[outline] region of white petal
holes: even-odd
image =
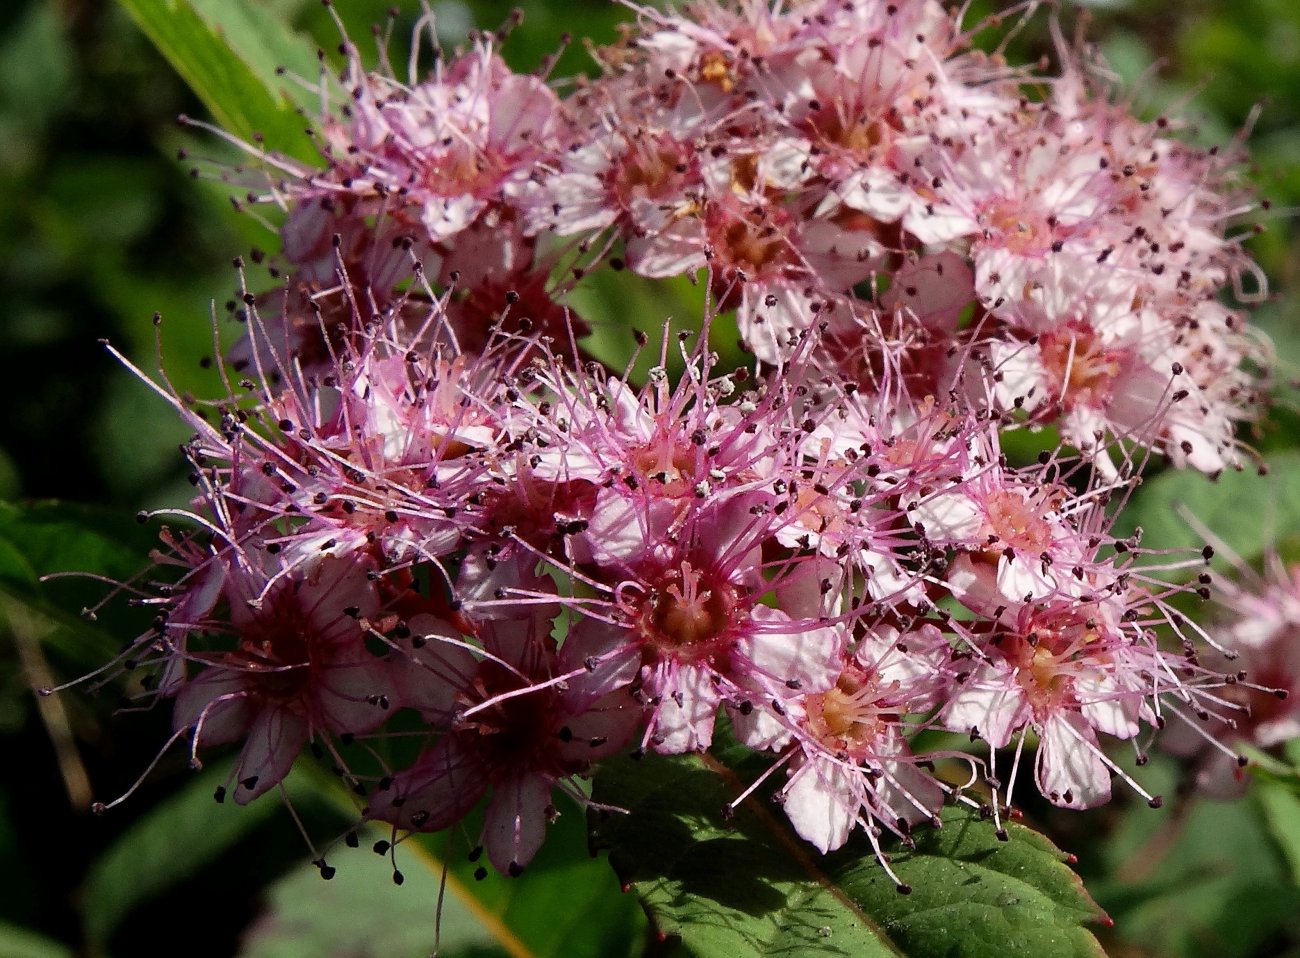
[[[1109,771],[1096,752],[1097,744],[1092,728],[1075,712],[1056,710],[1047,719],[1041,728],[1036,767],[1037,784],[1043,795],[1059,806],[1082,809],[1097,806],[1109,800],[1111,792]]]
[[[810,758],[795,772],[784,790],[784,809],[796,832],[824,853],[840,847],[846,842],[862,803],[861,780],[857,774],[831,761]]]

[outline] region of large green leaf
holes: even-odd
[[[118,0],[223,127],[237,136],[251,142],[255,135],[261,135],[269,147],[306,160],[317,155],[304,130],[307,124],[294,110],[305,98],[299,85],[289,75],[278,75],[278,68],[302,72],[310,62],[311,49],[289,31],[283,20],[249,3],[220,3],[209,0]],[[303,79],[314,80],[314,71],[307,73]]]
[[[397,846],[393,859],[403,878],[399,886],[389,879],[393,864],[368,852],[375,841],[393,838],[388,829],[372,826],[360,832],[361,851],[338,847],[327,854],[337,873],[324,889],[318,875],[291,876],[271,891],[271,906],[246,940],[245,958],[295,958],[299,955],[372,954],[395,958],[428,955],[435,941],[435,912],[440,882],[446,881],[440,956],[488,958],[627,958],[640,953],[646,925],[633,898],[622,893],[607,864],[588,855],[583,814],[570,804],[563,808],[540,851],[520,878],[503,877],[467,855],[482,822],[476,815],[447,833],[410,836]],[[317,796],[345,814],[355,814],[353,800],[336,781],[305,766],[299,769],[301,781],[310,782]],[[335,907],[345,911],[341,924],[319,917]]]
[[[1295,778],[1294,770],[1289,779],[1277,778],[1268,778],[1256,781],[1252,788],[1252,795],[1259,807],[1266,825],[1289,866],[1292,885],[1300,887],[1300,779]]]
[[[108,602],[103,609],[103,621],[93,627],[77,618],[78,609],[102,604],[112,587],[101,580],[80,576],[42,583],[39,577],[66,572],[91,574],[119,581],[129,580],[147,566],[147,551],[157,543],[157,525],[144,526],[122,511],[43,500],[22,505],[0,502],[0,591],[15,598],[59,627],[46,631],[41,641],[59,652],[68,668],[87,669],[100,665],[108,653],[148,622],[139,609],[129,609],[124,599]]]
[[[40,501],[21,504],[0,502],[0,585],[21,594],[34,592],[40,575],[65,571],[84,570],[112,576],[127,576],[140,569],[148,548],[156,542],[158,530],[142,528],[130,514],[98,507],[51,501]]]
[[[571,815],[575,828],[557,828],[541,855],[519,879],[508,879],[492,873],[477,881],[464,854],[445,857],[450,845],[463,845],[462,835],[422,837],[400,844],[395,858],[404,878],[399,886],[391,880],[392,863],[370,851],[373,843],[391,838],[387,829],[374,826],[361,831],[360,849],[337,849],[328,855],[336,875],[326,883],[309,864],[272,886],[268,910],[249,930],[240,958],[318,958],[322,956],[368,954],[396,958],[426,958],[437,944],[439,958],[624,958],[638,953],[644,934],[633,900],[621,895],[607,865],[587,857],[579,815]],[[438,915],[440,887],[444,903]]]
[[[1108,829],[1100,835],[1081,823],[1070,841],[1086,852],[1093,871],[1088,880],[1091,891],[1115,921],[1114,936],[1127,948],[1142,954],[1194,958],[1251,958],[1279,953],[1269,947],[1281,927],[1292,925],[1300,907],[1300,896],[1258,803],[1248,800],[1214,801],[1179,788],[1189,770],[1180,762],[1153,749],[1148,763],[1137,769],[1130,757],[1120,760],[1127,774],[1139,774],[1145,788],[1176,798],[1155,812],[1143,801],[1120,797],[1106,812]],[[1260,775],[1261,763],[1250,766],[1254,775]]]
[[[88,873],[84,891],[84,921],[87,940],[101,948],[130,912],[206,866],[273,814],[283,814],[282,806],[270,797],[242,806],[215,804],[214,790],[229,779],[232,763],[228,760],[201,773],[193,781],[138,820],[94,862]],[[288,798],[296,804],[311,800],[314,792],[293,774],[285,782]]]
[[[742,804],[731,822],[724,821],[721,810],[741,789],[728,767],[709,757],[651,757],[612,763],[597,777],[597,800],[626,809],[628,815],[612,815],[594,827],[595,842],[610,849],[610,858],[621,879],[635,889],[660,932],[679,937],[688,952],[701,958],[743,958],[778,955],[908,956],[912,958],[1039,958],[1101,955],[1100,945],[1083,924],[1105,918],[1064,863],[1066,856],[1035,832],[1012,823],[1009,842],[998,842],[992,824],[961,808],[945,809],[942,828],[918,830],[915,850],[895,853],[891,865],[913,892],[901,896],[862,841],[853,840],[841,851],[822,857],[796,837],[778,814],[752,801]],[[733,751],[724,750],[726,760],[739,758]]]
[[[330,855],[329,862],[337,871],[329,881],[322,881],[318,869],[307,863],[269,888],[267,909],[246,932],[239,958],[327,958],[334,955],[370,954],[387,958],[426,958],[438,942],[441,956],[452,956],[468,952],[496,953],[492,926],[476,919],[475,911],[466,901],[464,888],[457,880],[450,880],[441,913],[441,939],[436,931],[441,869],[436,861],[420,861],[420,867],[411,867],[411,855],[403,849],[404,881],[399,888],[391,879],[392,864],[371,852],[370,845],[386,836],[381,828],[366,830],[364,848],[341,850]]]

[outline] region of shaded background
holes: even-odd
[[[221,145],[179,129],[174,116],[203,110],[122,9],[102,0],[7,0],[0,9],[0,345],[6,383],[0,410],[0,572],[93,568],[124,578],[137,573],[158,530],[134,524],[135,510],[185,501],[188,488],[176,446],[186,435],[164,404],[109,357],[97,341],[107,337],[147,369],[154,368],[152,313],[163,313],[164,363],[178,387],[212,395],[210,312],[222,317],[236,282],[230,259],[254,246],[273,250],[274,235],[232,210],[226,184],[192,177],[176,152],[230,158]],[[343,882],[320,883],[289,815],[269,799],[242,815],[211,804],[212,770],[196,778],[180,755],[168,755],[126,806],[98,819],[86,814],[89,798],[118,796],[151,761],[169,730],[166,714],[118,712],[114,688],[37,701],[29,689],[87,673],[146,625],[119,601],[104,609],[95,625],[76,624],[67,613],[99,601],[107,590],[96,583],[59,581],[38,589],[0,588],[0,958],[82,955],[406,956],[429,952],[439,868],[415,852],[400,890],[379,858],[358,859]],[[1251,246],[1279,292],[1254,315],[1278,342],[1281,381],[1300,371],[1300,301],[1286,295],[1300,269],[1293,222],[1300,195],[1300,5],[1292,0],[1134,0],[1091,5],[1089,30],[1145,117],[1169,110],[1192,121],[1199,141],[1226,144],[1259,111],[1249,137],[1256,181],[1272,207]],[[1028,817],[1077,855],[1089,888],[1117,921],[1102,941],[1115,956],[1300,956],[1300,894],[1276,817],[1255,798],[1233,805],[1184,800],[1157,814],[1123,801],[1088,815],[1061,816],[1030,803]],[[664,951],[671,945],[646,944],[643,921],[601,864],[587,862],[580,813],[568,814],[525,884],[491,879],[478,889],[486,907],[450,899],[444,921],[444,955],[550,954],[599,956]],[[596,0],[524,3],[525,21],[504,46],[513,67],[529,70],[558,47],[564,30],[608,42],[627,11]],[[330,50],[339,42],[333,23],[316,0],[230,0],[271,10]],[[510,3],[434,3],[445,42],[458,42],[472,23],[494,28],[508,17]],[[297,778],[295,802],[314,835],[335,835],[345,826],[328,790],[308,773]],[[1285,389],[1275,412],[1249,439],[1264,452],[1300,447],[1295,403]],[[339,0],[352,36],[362,42],[388,2]],[[1049,51],[1044,13],[1016,44],[1021,59]],[[1176,792],[1177,766],[1158,759],[1143,779]],[[587,68],[580,43],[573,44],[557,75]],[[652,300],[625,307],[657,321],[663,304]],[[78,505],[56,509],[33,503],[49,498]],[[492,913],[507,915],[508,933],[493,925]],[[402,39],[413,19],[408,13],[395,29]],[[1065,5],[1062,16],[1072,22],[1082,8]],[[179,941],[169,932],[179,923],[191,931]]]

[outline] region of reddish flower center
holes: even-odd
[[[681,145],[667,136],[661,135],[646,139],[629,139],[627,153],[609,169],[610,188],[620,204],[626,207],[635,199],[642,197],[657,200],[683,196],[685,192],[686,175],[690,167],[689,155]]]
[[[1119,354],[1114,350],[1108,350],[1093,330],[1086,324],[1075,322],[1067,325],[1064,329],[1043,334],[1039,340],[1040,357],[1048,375],[1057,388],[1060,403],[1068,410],[1080,405],[1098,407],[1104,406],[1109,399],[1115,381],[1120,372]]]
[[[485,767],[506,776],[517,776],[521,768],[535,769],[561,777],[578,770],[568,767],[556,750],[560,714],[555,688],[547,688],[502,699],[473,714],[458,727],[457,733],[485,759]],[[467,709],[503,694],[526,688],[531,682],[499,663],[485,659],[481,664],[471,686],[460,695],[460,701]]]
[[[733,267],[744,270],[752,277],[756,277],[769,267],[785,265],[790,261],[788,242],[784,234],[772,224],[751,222],[743,217],[726,220],[715,232],[716,238],[715,247]]]
[[[1043,627],[1027,630],[1022,634],[1004,634],[996,645],[1008,663],[1016,669],[1016,678],[1034,712],[1076,704],[1073,679],[1085,670],[1101,664],[1105,654],[1098,655],[1094,647],[1102,636],[1091,620],[1077,621],[1068,615],[1063,622],[1058,615]]]
[[[1004,543],[1018,550],[1035,555],[1043,553],[1052,543],[1051,527],[1039,514],[1041,506],[1010,490],[999,490],[988,497],[986,504],[986,514],[993,533]]]
[[[861,156],[869,155],[883,144],[888,144],[892,130],[891,124],[882,118],[863,115],[860,111],[852,110],[842,100],[838,99],[834,103],[828,104],[808,114],[804,121],[804,126],[813,137],[824,143],[838,146]]]
[[[697,74],[700,81],[716,85],[725,93],[729,93],[734,89],[737,77],[733,70],[725,53],[717,50],[711,50],[702,54],[699,60]]]
[[[1018,255],[1045,253],[1053,243],[1052,230],[1046,219],[1025,209],[1023,205],[1015,201],[1005,200],[993,204],[986,212],[983,218],[983,224],[997,244]]]
[[[463,195],[482,196],[489,194],[495,190],[506,167],[505,158],[493,156],[483,150],[468,143],[458,142],[452,144],[430,167],[426,175],[426,182],[430,190],[442,196],[454,197]]]
[[[739,597],[736,588],[727,582],[706,582],[706,574],[685,561],[671,575],[669,582],[646,605],[642,620],[642,630],[651,647],[660,654],[682,660],[696,660],[709,657],[717,653],[730,632],[737,614]]]
[[[238,651],[232,654],[234,667],[247,671],[261,697],[282,705],[288,705],[302,700],[311,684],[311,640],[313,627],[298,603],[290,597],[276,597],[258,618],[247,627],[240,638]]]
[[[642,479],[658,485],[663,496],[675,498],[691,494],[695,469],[695,455],[693,447],[678,443],[672,436],[658,435],[648,443],[632,451],[630,457],[631,464]]]

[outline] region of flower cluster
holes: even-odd
[[[1274,550],[1265,557],[1262,571],[1257,571],[1227,550],[1236,568],[1236,577],[1217,580],[1211,592],[1218,612],[1216,636],[1224,647],[1207,652],[1206,663],[1229,674],[1230,683],[1220,694],[1232,707],[1207,723],[1183,723],[1162,741],[1163,748],[1175,754],[1196,759],[1194,785],[1203,793],[1220,799],[1239,797],[1247,786],[1246,758],[1231,749],[1242,744],[1265,750],[1300,737],[1300,715],[1291,693],[1300,690],[1300,650],[1295,639],[1300,627],[1300,566],[1286,564]]]
[[[1062,43],[1063,75],[1038,77],[972,47],[972,33],[931,0],[698,3],[685,16],[645,10],[620,44],[597,52],[602,72],[562,100],[541,77],[511,73],[486,38],[408,82],[364,69],[352,48],[320,124],[321,169],[262,155],[272,180],[262,199],[284,207],[282,288],[243,295],[245,336],[228,354],[229,396],[207,407],[158,387],[192,427],[193,533],[167,539],[178,581],[146,600],[159,614],[135,650],[162,664],[155,695],[174,700],[175,732],[197,751],[239,742],[229,793],[242,804],[275,787],[305,745],[328,754],[373,820],[414,831],[446,829],[486,798],[482,843],[497,870],[517,875],[541,845],[557,792],[587,802],[577,779],[621,749],[676,754],[709,749],[723,714],[735,740],[771,757],[768,780],[798,834],[827,852],[861,825],[887,870],[879,838],[934,818],[945,800],[983,805],[998,820],[1025,762],[1046,799],[1072,809],[1104,803],[1120,770],[1103,746],[1176,718],[1231,714],[1236,677],[1207,668],[1138,541],[1110,531],[1147,451],[1210,473],[1237,464],[1233,427],[1254,411],[1262,346],[1218,294],[1253,268],[1224,226],[1239,209],[1228,160],[1173,139],[1168,121],[1140,122],[1085,81],[1086,64]],[[657,350],[646,380],[589,361],[564,294],[591,269],[624,267],[646,277],[705,276],[704,327],[635,338],[637,355]],[[1054,424],[1063,440],[1019,465],[1001,450],[1004,432]],[[734,323],[754,362],[723,369],[707,335]]]

